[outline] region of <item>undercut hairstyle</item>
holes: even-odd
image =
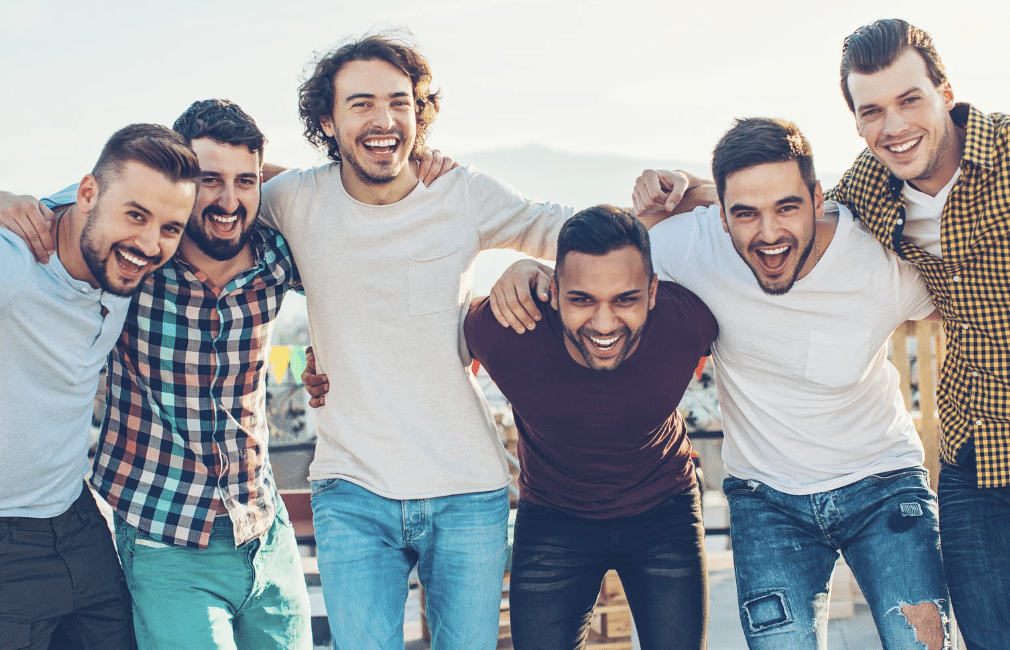
[[[189,144],[176,132],[163,126],[154,124],[134,124],[123,128],[112,135],[105,145],[92,173],[96,177],[100,191],[104,188],[107,181],[120,174],[124,165],[129,161],[137,162],[163,174],[174,183],[185,182],[195,182],[199,174],[199,164],[196,156]]]
[[[600,256],[631,245],[640,251],[642,256],[647,277],[651,280],[653,272],[650,241],[647,229],[640,221],[625,211],[610,205],[598,205],[579,212],[564,223],[558,237],[555,273],[555,282],[557,282],[566,257],[571,252]]]
[[[364,61],[377,60],[388,63],[408,77],[412,86],[416,117],[416,136],[411,156],[417,158],[423,150],[429,127],[434,121],[439,109],[440,95],[439,91],[431,92],[430,88],[432,77],[428,62],[406,36],[396,32],[384,32],[348,42],[316,59],[313,71],[299,88],[299,115],[304,127],[303,136],[315,147],[326,150],[329,159],[340,162],[339,144],[335,138],[327,135],[322,127],[321,120],[324,116],[332,116],[335,104],[335,78],[344,65],[352,61]]]
[[[712,170],[720,203],[723,203],[727,176],[763,164],[797,161],[802,179],[813,197],[817,181],[815,172],[811,147],[796,125],[784,119],[762,118],[737,119],[733,126],[719,141],[713,151]]]
[[[267,140],[251,116],[235,103],[225,99],[206,99],[194,102],[174,123],[173,129],[183,137],[190,145],[195,139],[208,138],[219,143],[234,146],[244,146],[251,152],[257,154],[261,167],[263,162],[264,146]]]
[[[928,33],[900,19],[884,19],[859,28],[844,40],[840,70],[841,88],[850,111],[855,112],[854,103],[847,83],[849,76],[852,72],[867,75],[875,73],[888,67],[909,48],[916,50],[925,62],[928,75],[936,87],[947,83],[947,78],[944,66]]]

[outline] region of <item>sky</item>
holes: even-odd
[[[1010,10],[1005,2],[865,1],[822,3],[773,0],[732,3],[635,0],[564,0],[287,1],[61,2],[4,0],[0,30],[0,147],[0,188],[43,195],[76,181],[89,171],[107,137],[131,121],[170,124],[193,100],[220,96],[240,103],[256,119],[268,138],[267,159],[285,166],[308,167],[323,160],[302,138],[296,108],[297,88],[307,64],[345,38],[387,28],[408,28],[431,65],[444,98],[428,144],[465,163],[467,154],[534,144],[565,152],[605,154],[645,159],[695,161],[704,174],[713,144],[737,116],[783,116],[796,122],[812,143],[818,168],[837,176],[863,148],[839,89],[837,72],[843,38],[859,26],[882,17],[902,17],[930,32],[945,62],[957,99],[971,102],[986,112],[1010,110],[1005,45]]]

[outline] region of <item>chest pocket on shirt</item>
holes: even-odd
[[[460,246],[450,251],[433,255],[410,254],[409,259],[408,280],[409,316],[420,316],[459,308],[460,283],[462,272],[462,257]]]
[[[827,332],[815,331],[810,334],[807,354],[805,378],[827,387],[843,387],[856,383],[867,369],[870,352],[870,330],[843,332]]]

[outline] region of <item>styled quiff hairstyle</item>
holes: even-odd
[[[174,123],[173,129],[189,143],[200,138],[208,138],[219,143],[234,146],[244,146],[251,152],[258,155],[259,162],[262,167],[266,139],[251,116],[235,103],[225,99],[206,99],[194,102]]]
[[[783,119],[763,118],[736,119],[733,127],[720,139],[713,151],[712,170],[720,203],[724,201],[727,177],[733,173],[764,164],[797,161],[802,178],[812,197],[817,183],[810,145],[794,123]]]
[[[847,83],[849,76],[853,72],[866,75],[875,73],[888,67],[909,48],[915,49],[925,62],[928,74],[935,87],[947,83],[947,78],[944,66],[928,33],[900,19],[883,19],[859,28],[844,40],[840,70],[841,88],[850,111],[855,112],[854,102]]]
[[[99,190],[104,189],[108,180],[120,174],[124,165],[129,161],[137,162],[163,174],[174,183],[195,181],[199,173],[199,164],[196,156],[189,144],[176,132],[163,126],[154,124],[134,124],[123,128],[113,134],[105,145],[99,158],[92,171],[97,181]]]
[[[597,205],[577,213],[564,223],[558,237],[555,273],[556,284],[568,253],[577,252],[597,256],[601,256],[627,246],[632,246],[638,249],[642,256],[647,276],[651,280],[653,273],[649,235],[644,225],[637,219],[625,211],[610,205]]]
[[[409,78],[412,86],[416,113],[416,136],[411,155],[418,158],[423,149],[428,130],[439,110],[440,92],[430,92],[432,75],[427,61],[406,37],[395,33],[379,33],[348,42],[316,59],[313,73],[299,86],[299,115],[304,127],[303,133],[310,144],[321,149],[325,148],[330,159],[339,163],[340,159],[339,145],[335,138],[327,135],[321,126],[321,117],[333,115],[335,100],[335,78],[343,66],[350,61],[382,60],[396,68]]]

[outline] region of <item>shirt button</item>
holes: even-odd
[[[904,220],[900,218],[896,220],[896,224],[898,225],[902,225],[904,221]]]
[[[969,329],[969,325],[967,324],[962,324],[962,329],[965,330]]]
[[[972,374],[973,377],[978,377],[979,375],[980,374],[976,371],[973,371]]]
[[[982,426],[983,421],[980,419],[979,419],[975,421],[976,426]]]
[[[958,283],[960,279],[959,276],[953,276],[952,280],[956,283],[957,281]]]

